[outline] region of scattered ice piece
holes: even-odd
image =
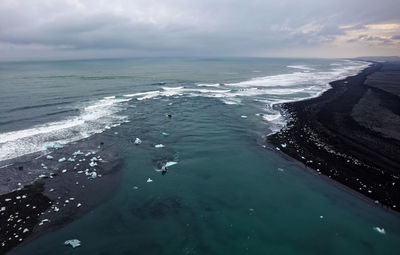
[[[46,176],[47,175],[42,174],[37,177],[41,178],[45,178]]]
[[[64,147],[64,146],[59,143],[60,142],[56,142],[53,144],[53,148],[58,149],[60,149]]]
[[[142,141],[138,138],[136,138],[134,142],[135,145],[138,145],[142,143]]]
[[[26,227],[23,231],[23,233],[25,233],[29,231],[28,227],[27,229]]]
[[[166,163],[165,166],[165,167],[169,167],[177,164],[179,163],[174,161],[170,161]]]
[[[58,206],[57,208],[56,206],[54,209],[55,212],[58,212],[59,210]]]
[[[83,204],[79,203],[78,202],[77,207],[79,207]]]
[[[283,172],[285,170],[281,168],[276,169],[281,172]]]
[[[139,188],[136,186],[134,186],[133,189],[137,190]]]
[[[65,203],[69,203],[69,202],[68,198],[66,201],[65,199]]]
[[[379,233],[382,234],[386,234],[386,232],[384,228],[376,227],[372,228]]]
[[[54,156],[48,155],[47,154],[46,159],[51,160],[55,157],[52,157]]]
[[[75,156],[82,155],[85,154],[79,150],[75,152],[71,155]]]
[[[321,215],[322,216],[318,216],[322,219],[325,217]]]
[[[42,168],[47,169],[49,168],[43,163],[41,163]]]
[[[165,132],[162,132],[162,135],[165,137],[169,136],[169,134]]]
[[[93,161],[88,164],[92,167],[98,166],[97,165],[97,163]]]
[[[69,159],[68,157],[68,161],[73,162],[75,162],[75,159],[70,157]]]
[[[63,173],[67,172],[67,169],[63,169],[62,172]]]
[[[250,208],[249,211],[253,212],[255,210],[252,208]]]
[[[91,174],[91,178],[93,178],[93,179],[97,177],[97,173],[96,172],[92,172]]]
[[[6,210],[6,207],[1,207],[0,210],[0,212],[2,212]]]
[[[64,242],[64,245],[69,245],[73,248],[75,248],[81,246],[81,241],[77,239],[70,239],[72,240],[68,240]]]
[[[162,148],[166,146],[162,144],[161,144],[157,144],[153,147],[158,148]]]
[[[147,180],[148,183],[153,182],[153,180],[149,178]]]
[[[285,142],[284,144],[282,144],[280,145],[284,148],[287,146]]]
[[[247,119],[247,116],[245,115],[241,115],[241,118],[246,119]]]
[[[61,158],[57,161],[61,163],[62,162],[66,161],[66,158],[64,157],[62,158]]]
[[[39,226],[43,225],[45,222],[49,222],[49,220],[47,219],[43,219],[39,224]]]

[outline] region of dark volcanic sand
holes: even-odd
[[[393,84],[400,84],[400,63],[374,63],[358,75],[330,83],[332,87],[319,97],[303,101],[283,104],[281,109],[290,119],[286,127],[279,132],[268,137],[269,141],[279,150],[300,161],[309,167],[363,194],[378,203],[400,212],[400,96],[400,87]]]
[[[10,162],[1,162],[6,166],[1,168],[0,195],[0,254],[4,254],[19,245],[33,240],[44,233],[57,229],[72,221],[87,212],[110,196],[118,185],[121,176],[120,163],[117,156],[112,153],[112,138],[107,138],[103,136],[101,141],[96,136],[67,146],[61,149],[46,151],[55,158],[47,160],[46,155],[30,155],[15,159]],[[96,166],[89,166],[92,157],[97,157]],[[62,157],[68,159],[62,163],[57,161]],[[78,149],[84,154],[73,155]],[[92,176],[93,172],[96,172],[96,177]],[[42,162],[47,168],[43,169]],[[74,162],[68,161],[70,157]],[[86,168],[90,170],[85,172]]]

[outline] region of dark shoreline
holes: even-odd
[[[287,126],[279,132],[269,136],[268,141],[278,150],[297,160],[318,174],[322,174],[375,201],[375,203],[394,210],[400,212],[400,156],[400,143],[396,129],[400,123],[394,116],[399,116],[400,107],[400,87],[393,89],[389,92],[380,85],[386,82],[400,82],[400,63],[383,63],[373,62],[370,66],[357,75],[330,83],[331,88],[318,97],[296,102],[281,104],[282,111],[289,119]],[[371,85],[365,81],[372,75],[385,78]]]
[[[46,152],[24,156],[5,163],[6,167],[2,168],[1,176],[13,176],[7,180],[1,182],[2,189],[0,196],[0,254],[5,254],[17,247],[25,245],[46,233],[54,231],[79,218],[112,196],[119,185],[122,175],[122,163],[118,155],[113,152],[113,139],[104,135],[96,135],[90,138],[71,144],[61,149],[51,149]],[[73,163],[67,160],[61,163],[57,160],[62,157],[73,158]],[[45,157],[49,154],[55,158],[50,160]],[[90,162],[96,162],[97,166],[90,166]],[[20,184],[20,188],[15,189],[16,183]],[[91,157],[97,157],[96,161],[91,161]],[[46,165],[46,170],[41,165],[42,163]],[[78,150],[82,153],[74,155]]]

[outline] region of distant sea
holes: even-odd
[[[396,254],[400,236],[400,218],[360,199],[270,150],[264,148],[265,136],[277,131],[285,125],[286,118],[279,108],[279,104],[318,96],[329,88],[329,82],[356,74],[368,66],[366,62],[338,59],[265,59],[148,58],[144,59],[0,63],[0,171],[3,161],[11,162],[17,157],[46,152],[45,147],[56,142],[65,145],[86,141],[92,136],[106,136],[117,144],[111,148],[122,163],[122,180],[115,194],[87,214],[61,229],[46,235],[15,250],[10,254],[343,254]],[[158,164],[164,157],[177,163],[169,168],[164,176],[158,170]],[[75,238],[82,240],[82,246],[73,250],[62,243],[66,240]],[[143,144],[136,146],[130,141],[139,137]],[[373,227],[385,228],[386,235],[378,233]],[[166,147],[155,148],[158,143]]]

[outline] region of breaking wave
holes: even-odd
[[[116,113],[126,108],[124,103],[131,99],[121,98],[119,99],[113,96],[104,98],[86,105],[82,105],[78,109],[81,113],[77,116],[62,120],[32,127],[27,129],[8,132],[0,134],[0,161],[18,157],[24,155],[44,150],[46,145],[57,143],[65,144],[89,137],[94,134],[103,132],[105,130],[119,125],[127,121],[127,116],[117,115]]]

